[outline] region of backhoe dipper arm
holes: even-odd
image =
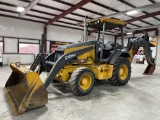
[[[144,73],[147,74],[152,74],[154,72],[155,66],[155,59],[152,58],[152,56],[149,42],[149,38],[148,33],[143,34],[141,37],[139,37],[130,41],[129,42],[127,46],[127,50],[129,51],[131,57],[129,59],[130,62],[132,62],[133,58],[135,55],[136,54],[137,54],[139,47],[143,46],[145,56],[146,56],[147,61],[148,65]],[[151,68],[152,70],[152,72],[151,70],[150,72]],[[154,69],[152,69],[152,68],[153,67],[153,68]]]
[[[136,53],[137,55],[138,49],[142,46],[143,46],[144,52],[145,55],[147,60],[148,64],[154,64],[154,60],[152,59],[151,50],[149,44],[149,39],[148,34],[144,34],[144,35],[141,36],[143,37],[139,37],[130,41],[129,42],[127,46],[127,48],[131,56],[130,61],[131,63],[133,59],[133,58],[135,55]]]
[[[50,72],[46,79],[44,84],[46,88],[48,87],[51,82],[62,68],[69,62],[78,56],[91,50],[95,48],[92,46],[91,46],[89,47],[75,51],[67,53],[63,55],[57,60],[55,64],[50,71]]]

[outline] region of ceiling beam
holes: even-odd
[[[112,11],[117,13],[121,11],[115,9],[102,4],[95,1],[92,1],[90,2],[101,7]],[[130,23],[130,25],[138,27],[143,27],[132,23]],[[132,16],[127,16],[133,18],[135,17]],[[104,16],[105,16],[105,15],[104,14]]]
[[[45,20],[51,20],[48,18],[39,16],[26,13],[28,14],[25,15],[33,18],[37,18]],[[10,13],[19,14],[19,12],[10,10],[8,10],[0,8],[0,11],[6,12]],[[68,22],[64,22],[64,21],[59,20],[56,22],[63,23],[69,25],[77,26],[76,25],[76,24]],[[84,26],[79,26],[82,27]]]
[[[149,32],[156,31],[158,29],[156,28],[148,28],[150,29],[137,30],[134,32],[133,33],[133,34],[137,34],[145,32]]]
[[[157,3],[153,0],[147,0],[150,1],[152,3]]]
[[[154,4],[155,3],[157,3],[153,0],[149,0],[150,2]],[[159,21],[160,21],[160,19],[156,17],[152,17],[155,19]]]
[[[58,16],[55,14],[46,12],[34,9],[31,9],[30,11],[42,14],[53,16]],[[13,8],[17,7],[17,5],[9,4],[11,3],[0,2],[1,5],[9,6],[10,7],[15,7]],[[82,22],[82,21],[75,19],[67,17],[62,17],[65,19],[74,21],[78,22]],[[38,4],[39,4],[39,3],[38,2]],[[4,9],[3,8],[3,10],[4,10]],[[17,13],[18,13],[18,12],[17,11]],[[27,12],[27,14],[28,14],[28,13]]]
[[[90,13],[102,16],[104,16],[104,14],[98,12],[88,9],[81,7],[79,9],[87,12],[91,12]],[[71,7],[75,5],[71,3],[70,3],[60,0],[51,0],[55,2],[57,2],[68,6],[72,6]],[[91,2],[92,2],[92,1],[91,0]]]
[[[48,21],[45,25],[47,26],[53,23],[54,22],[58,21],[61,17],[62,18],[67,15],[71,13],[77,9],[78,9],[82,6],[88,3],[89,2],[93,1],[91,0],[83,0],[81,1],[75,5],[70,8],[59,15]]]
[[[156,11],[158,12],[151,13],[147,15],[140,16],[126,21],[127,23],[136,21],[140,19],[144,19],[149,17],[152,16],[159,15],[160,13],[160,11]],[[25,15],[27,16],[37,18],[48,20],[50,19],[47,18],[38,16],[27,14]],[[1,11],[12,13],[18,14],[19,13],[14,11],[8,10],[7,10],[0,8],[0,12]],[[65,24],[72,25],[76,26],[77,25],[72,23],[61,21],[58,20],[57,22],[64,23]],[[91,33],[96,32],[96,30],[92,30],[94,31],[90,31]],[[81,27],[83,27],[82,25]]]
[[[136,25],[138,24],[129,23],[130,25],[140,28],[143,26]],[[131,27],[130,29],[132,29]]]
[[[118,0],[118,1],[127,5],[133,8],[135,8],[137,7],[124,0]],[[150,23],[143,20],[139,20],[142,22],[152,26],[153,24]],[[143,12],[143,13],[148,14],[147,12]],[[153,17],[153,16],[152,15],[152,17]]]
[[[158,12],[155,12],[144,15],[137,17],[136,17],[132,19],[126,20],[125,22],[129,23],[139,20],[148,18],[154,16],[160,15],[160,11],[156,11]]]
[[[62,12],[64,12],[66,11],[52,6],[51,6],[39,3],[37,3],[37,7],[38,6],[50,9]],[[82,15],[75,13],[69,13],[72,15],[84,18],[86,16]],[[18,1],[22,1],[27,3],[30,3],[30,1],[28,0],[20,0]],[[89,19],[91,19],[90,17]]]
[[[14,16],[2,14],[0,14],[0,16],[11,18],[23,20],[34,22],[39,23],[45,24],[45,22],[37,20],[34,20],[26,18],[22,18]],[[62,25],[56,24],[52,24],[53,26],[57,26],[67,28],[79,30],[82,30],[83,32],[83,28],[79,28],[73,27]],[[36,12],[49,15],[55,16],[57,15],[53,14],[37,10],[31,9],[30,11]],[[47,18],[38,16],[26,13],[28,14],[25,15],[31,17],[35,18],[39,18],[41,19],[50,20]],[[9,10],[8,10],[0,8],[0,11],[2,11],[10,13],[18,14],[20,13],[15,11]],[[7,6],[13,7],[17,7],[17,5],[15,5],[8,3],[0,2],[0,4]],[[71,23],[58,20],[57,22],[63,23],[65,24],[72,25],[76,26],[78,24],[73,24]],[[65,19],[71,20],[79,22],[81,21],[74,19],[66,17],[62,17]],[[109,33],[105,33],[106,35],[110,35],[114,36],[114,35]]]
[[[74,29],[81,30],[83,30],[83,28],[80,28],[68,26],[56,24],[52,24],[52,25],[62,27]],[[51,20],[49,18],[38,16],[30,14],[27,13],[26,16],[33,17],[33,18],[37,18],[47,20]],[[0,8],[0,11],[11,13],[15,14],[19,14],[19,12],[10,10],[8,10]],[[40,21],[36,20],[34,20],[26,18],[18,18],[20,19],[28,21],[36,22],[44,24],[45,22]],[[59,20],[56,22],[61,23],[65,23],[63,24],[76,26],[78,25],[73,23],[68,22],[64,22],[64,21]],[[18,19],[17,17],[13,16],[6,15],[0,14],[0,16],[13,18]],[[8,5],[11,7],[15,7],[15,5],[7,4]],[[33,11],[37,12],[37,10],[32,10],[34,9],[30,10],[32,11],[35,12]],[[112,34],[106,33],[109,35],[114,35]],[[65,19],[69,19],[71,18],[67,18]],[[84,26],[79,26],[82,27]],[[90,30],[89,32],[91,32]],[[71,19],[72,21],[72,18]],[[76,19],[75,20],[76,22]]]
[[[52,16],[58,16],[55,14],[53,14],[41,11],[33,9],[29,10],[33,12],[49,15]],[[51,20],[48,18],[42,17],[34,15],[27,13],[26,16],[38,18],[47,20]],[[17,5],[9,4],[11,3],[0,2],[0,5],[6,5],[4,6],[15,7],[13,8],[17,7]],[[0,7],[0,11],[9,12],[10,13],[19,14],[19,12],[5,9],[1,8]],[[63,18],[69,20],[70,20],[78,22],[82,22],[80,21],[79,20],[66,17]],[[70,24],[71,25],[69,22],[65,22],[65,24]],[[60,22],[64,22],[62,21],[57,21]],[[74,24],[75,26],[78,24]]]
[[[89,12],[93,14],[94,14],[101,16],[105,16],[105,14],[99,13],[85,8],[80,7],[79,9],[84,11]],[[75,6],[73,4],[63,1],[55,0],[51,0],[65,5],[71,6]],[[92,1],[90,2],[97,5],[101,5],[101,4],[94,1]],[[118,12],[118,10],[115,10],[111,8],[107,7],[107,9],[110,9],[114,11],[114,12]],[[142,27],[137,25],[132,24],[132,25],[138,27]],[[129,29],[131,28],[127,27],[125,28]],[[95,18],[90,18],[93,19]],[[83,22],[82,20],[81,22]]]
[[[51,16],[58,16],[55,14],[46,12],[33,9],[29,10],[36,13],[38,13]],[[77,22],[82,22],[79,20],[67,17],[63,17],[64,19]]]
[[[20,12],[20,17],[22,17],[35,6],[40,0],[32,0],[25,9],[21,14]]]
[[[135,34],[139,34],[145,32],[149,32],[156,31],[158,29],[156,28],[150,28],[148,29],[136,30],[133,32],[131,33]],[[131,35],[127,35],[127,33],[124,33],[123,37],[124,36],[129,36]],[[121,37],[121,34],[117,35],[115,36],[117,37]]]
[[[112,11],[117,12],[119,12],[119,10],[117,10],[111,7],[109,7],[103,4],[99,3],[95,1],[91,1],[91,3],[92,3],[99,6],[103,8],[105,8]]]
[[[3,5],[13,7],[17,7],[19,6],[15,5],[9,3],[1,2],[0,0],[0,4]]]

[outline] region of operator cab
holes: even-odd
[[[100,18],[96,19],[90,20],[86,22],[86,27],[88,28],[92,28],[97,31],[98,31],[98,35],[97,40],[98,41],[96,47],[100,48],[95,50],[99,50],[99,54],[97,56],[100,62],[101,61],[105,61],[105,59],[106,59],[110,56],[113,51],[117,49],[122,49],[124,48],[123,33],[123,27],[127,25],[127,23],[121,20],[113,18]],[[104,41],[105,37],[105,32],[108,31],[115,29],[116,28],[117,28],[121,30],[121,47],[119,47],[121,48],[117,47],[118,42],[117,44],[116,41],[113,41],[109,40],[105,43]],[[86,28],[85,30],[87,30]]]

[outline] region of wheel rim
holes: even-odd
[[[124,64],[120,67],[119,74],[119,76],[121,80],[125,80],[127,78],[128,74],[128,66]]]
[[[90,75],[89,74],[85,74],[81,76],[80,81],[80,88],[83,90],[88,90],[86,89],[90,88],[92,79]]]

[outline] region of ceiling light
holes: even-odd
[[[128,12],[125,14],[130,15],[137,14],[139,12],[137,10],[133,10]]]
[[[16,10],[19,12],[23,12],[25,9],[23,7],[19,6],[19,8],[18,6]]]
[[[130,32],[128,33],[126,34],[129,35],[133,34],[134,33]]]

